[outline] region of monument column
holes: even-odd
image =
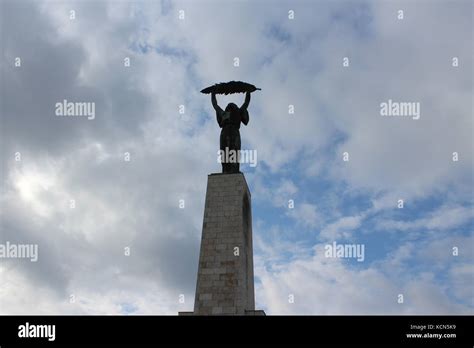
[[[198,270],[194,308],[194,312],[182,312],[181,315],[265,315],[264,311],[255,311],[255,304],[253,262],[251,195],[243,173],[239,171],[240,159],[228,159],[221,157],[223,173],[210,174],[208,177]],[[240,124],[248,125],[249,119],[247,108],[250,102],[250,93],[260,89],[252,85],[239,81],[231,81],[227,83],[222,83],[203,89],[202,93],[211,93],[211,101],[216,112],[216,119],[221,129],[220,144],[220,150],[240,151]],[[224,110],[217,104],[216,93],[227,94],[246,92],[245,102],[240,108],[230,102]]]
[[[251,196],[244,176],[241,172],[233,174],[210,174],[208,178],[201,243],[194,309],[193,315],[264,315],[264,311],[255,311],[254,277],[253,272],[252,224],[251,205]]]

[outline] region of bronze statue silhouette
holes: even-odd
[[[241,123],[247,125],[249,121],[249,114],[247,110],[251,99],[250,93],[259,89],[252,85],[244,82],[236,81],[232,81],[227,83],[221,83],[207,88],[201,91],[203,93],[211,93],[211,98],[212,104],[216,112],[216,119],[221,129],[220,140],[220,154],[223,173],[240,173],[240,152],[241,148],[240,127]],[[245,92],[246,94],[244,103],[239,107],[233,103],[229,103],[224,110],[218,105],[216,94],[229,94]]]
[[[221,129],[220,142],[222,173],[240,173],[239,153],[241,149],[240,126],[241,123],[247,125],[249,121],[249,115],[247,110],[250,100],[250,92],[246,92],[246,96],[244,104],[239,108],[235,103],[229,103],[223,111],[217,103],[215,92],[211,95],[212,104],[216,112],[216,119]],[[233,161],[228,161],[232,154],[234,159]]]

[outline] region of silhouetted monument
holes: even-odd
[[[222,128],[220,136],[220,144],[222,168],[222,173],[239,173],[240,169],[239,156],[235,156],[236,160],[237,161],[228,163],[226,161],[226,156],[221,155],[233,151],[238,153],[241,149],[241,142],[239,129],[242,122],[246,126],[249,121],[249,115],[247,109],[250,102],[250,92],[246,92],[246,96],[244,104],[239,108],[235,103],[229,103],[224,111],[219,106],[216,99],[215,93],[212,93],[212,104],[216,112],[216,116],[218,124]]]
[[[216,112],[216,119],[221,129],[220,140],[220,145],[222,169],[222,173],[240,173],[240,152],[241,148],[240,131],[239,131],[241,123],[247,125],[249,121],[249,114],[247,110],[251,98],[250,93],[260,89],[251,84],[239,81],[231,81],[226,83],[221,83],[205,88],[201,92],[207,94],[211,93],[211,98],[212,104]],[[245,101],[240,108],[235,103],[229,103],[224,110],[217,104],[216,94],[233,94],[235,93],[246,93]],[[234,152],[236,161],[229,161],[228,156],[221,155]]]
[[[180,312],[179,315],[265,315],[264,311],[255,309],[253,262],[251,195],[243,173],[239,172],[239,163],[226,163],[222,162],[223,173],[210,174],[208,178],[196,289],[194,308],[194,312]],[[222,128],[220,140],[220,150],[240,150],[240,122],[247,124],[249,120],[247,108],[250,101],[250,93],[258,89],[254,85],[233,81],[226,84],[218,84],[201,91],[205,93],[211,93],[218,124]],[[244,104],[240,108],[231,102],[223,111],[217,104],[215,93],[227,94],[245,92],[246,96]]]

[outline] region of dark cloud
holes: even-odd
[[[7,261],[4,285],[8,298],[0,299],[4,312],[115,313],[132,308],[138,312],[177,313],[176,293],[192,297],[194,292],[207,173],[219,170],[216,154],[219,133],[208,99],[198,92],[203,86],[228,79],[243,79],[262,87],[262,92],[253,98],[250,125],[242,130],[243,145],[258,149],[259,168],[248,176],[250,185],[257,188],[263,205],[278,206],[291,194],[311,189],[296,186],[295,163],[312,164],[315,157],[324,158],[324,174],[329,182],[375,194],[383,209],[402,186],[405,196],[448,190],[448,184],[460,178],[453,190],[463,190],[471,184],[472,142],[466,134],[473,128],[469,116],[472,85],[464,71],[454,77],[451,69],[438,68],[458,53],[465,67],[471,66],[469,51],[472,35],[459,39],[470,18],[461,11],[464,3],[445,12],[443,5],[430,7],[429,15],[410,6],[403,26],[393,20],[393,8],[366,1],[346,7],[344,2],[256,4],[238,2],[217,8],[215,1],[193,2],[58,2],[2,1],[2,91],[1,134],[2,150],[1,241],[38,243],[41,252],[38,263]],[[421,99],[430,115],[419,125],[373,121],[380,97],[407,96]],[[308,258],[313,274],[290,263],[281,277],[256,268],[267,287],[264,300],[278,308],[276,294],[285,292],[285,276],[298,282],[325,270]],[[55,117],[54,104],[63,100],[96,102],[95,120]],[[303,225],[323,224],[316,202],[307,202],[294,216]],[[453,148],[460,149],[463,156],[456,175],[437,161]],[[359,312],[372,305],[372,287],[361,296],[364,300],[351,308]],[[339,153],[348,148],[352,157],[349,172],[340,166]],[[353,274],[343,267],[336,269],[349,282],[358,283]],[[83,299],[74,306],[67,305],[67,296],[73,292]],[[317,288],[321,294],[331,293],[331,284],[320,283]],[[341,69],[342,56],[351,56],[351,69]],[[22,296],[34,299],[34,293],[42,293],[37,302],[21,301]],[[186,10],[186,21],[179,22],[176,10]],[[296,115],[288,116],[288,104],[295,104]],[[238,71],[232,62],[236,55],[242,60]],[[295,21],[288,20],[288,9],[295,9]],[[12,66],[17,56],[22,58],[22,68]],[[14,162],[14,152],[22,152],[22,162]],[[76,10],[76,20],[68,20],[69,10]],[[186,209],[178,209],[178,199],[185,199]],[[177,112],[181,103],[187,107],[184,116]],[[385,282],[385,278],[377,273],[371,280]],[[130,57],[132,66],[125,68],[123,58]],[[124,256],[124,247],[131,247],[131,256]],[[125,151],[131,154],[130,162],[123,161]],[[443,26],[435,26],[444,13]],[[69,208],[70,200],[75,200],[76,208]],[[192,309],[190,300],[182,310]],[[424,61],[423,67],[409,62]],[[297,310],[310,311],[317,307],[309,307]],[[277,173],[278,180],[267,179]],[[322,311],[331,312],[325,303]],[[386,153],[394,155],[385,162]],[[420,285],[432,286],[428,280]],[[447,25],[454,19],[457,26]]]

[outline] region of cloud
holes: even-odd
[[[472,65],[469,2],[404,5],[406,20],[396,21],[396,5],[371,2],[280,3],[276,4],[236,2],[218,7],[214,1],[192,2],[20,2],[2,1],[2,46],[6,63],[0,67],[2,76],[1,149],[2,156],[1,241],[38,243],[40,256],[37,263],[6,261],[1,264],[0,307],[3,313],[170,313],[192,309],[207,174],[221,170],[216,158],[219,133],[208,98],[198,91],[211,83],[235,79],[252,82],[263,89],[252,95],[249,126],[241,129],[243,148],[258,150],[259,165],[246,173],[253,199],[257,301],[271,313],[464,313],[470,308],[466,301],[472,288],[469,258],[455,264],[445,253],[454,245],[468,245],[461,235],[450,240],[432,234],[463,227],[472,219],[470,207],[472,200],[472,82],[467,72]],[[371,222],[384,237],[396,228],[421,238],[421,229],[429,228],[433,233],[423,239],[425,253],[403,240],[397,240],[381,263],[356,270],[341,262],[328,262],[311,249],[318,240],[354,237],[355,230],[367,231],[368,242],[375,240]],[[378,105],[389,98],[421,101],[422,116],[419,121],[381,118]],[[54,115],[54,103],[64,100],[95,102],[96,119],[59,118]],[[444,206],[399,219],[390,210],[401,197],[411,206],[426,200],[446,202]],[[432,262],[410,279],[401,276],[413,267],[413,253]],[[445,281],[433,274],[443,266],[433,261],[432,253],[447,261]],[[410,306],[399,306],[394,299],[403,290]],[[242,101],[240,96],[219,97],[219,102]],[[286,303],[289,291],[295,293],[295,305]],[[453,55],[461,58],[457,69],[450,65]],[[344,56],[350,57],[350,68],[341,66]],[[350,162],[341,161],[344,150],[350,153]],[[13,67],[15,57],[21,57],[22,67]],[[295,10],[295,20],[288,19],[288,9]],[[452,162],[453,151],[459,152],[459,162]],[[289,199],[295,200],[295,209],[287,209]],[[179,304],[178,294],[184,294],[187,302]],[[185,10],[185,20],[178,19],[179,10]],[[131,67],[124,67],[124,58],[130,58]],[[71,294],[76,294],[77,301],[69,303]],[[186,208],[178,208],[182,198]],[[130,246],[130,257],[123,253]]]
[[[358,228],[361,224],[363,218],[360,214],[359,216],[349,216],[343,217],[332,223],[328,225],[321,230],[320,237],[330,240],[330,239],[335,240],[339,238],[346,238],[350,237],[352,231]]]
[[[320,225],[322,219],[315,205],[307,203],[301,203],[296,207],[288,212],[287,215],[294,219],[298,223],[311,227],[321,226]]]
[[[471,207],[457,206],[443,206],[423,218],[406,221],[392,220],[382,220],[377,223],[377,228],[383,230],[397,230],[404,231],[425,229],[432,230],[445,230],[454,229],[467,223],[474,217],[474,213]]]
[[[258,263],[259,282],[256,289],[257,301],[270,314],[351,314],[447,314],[472,313],[472,301],[461,289],[469,288],[468,282],[473,279],[465,267],[454,265],[447,268],[451,283],[441,286],[433,273],[414,270],[402,273],[391,272],[394,261],[403,258],[418,258],[419,254],[415,253],[404,247],[398,252],[396,258],[390,256],[380,262],[359,268],[350,267],[343,259],[328,259],[324,257],[324,245],[315,245],[313,253],[302,255],[289,262],[277,263],[277,267],[271,267],[275,260],[264,263],[268,249],[258,257],[263,264]],[[451,298],[450,291],[456,292],[463,304]],[[399,294],[403,295],[403,303],[398,302]],[[268,244],[266,248],[272,249]]]

